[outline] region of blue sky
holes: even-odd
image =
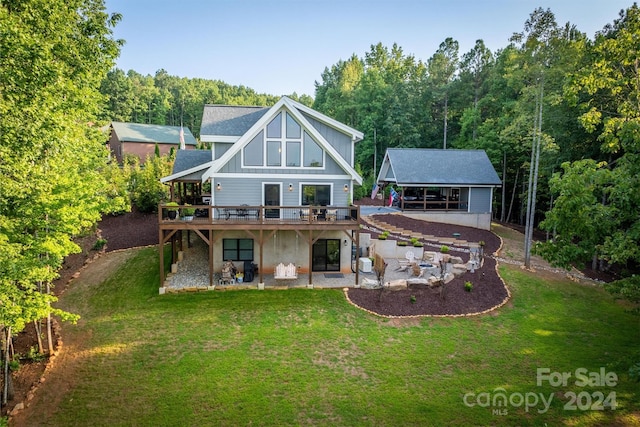
[[[234,85],[244,85],[261,93],[284,95],[292,93],[314,95],[314,81],[321,81],[321,74],[324,69],[354,54],[362,58],[371,46],[380,42],[389,48],[396,42],[405,52],[425,62],[448,36],[459,42],[461,55],[469,51],[479,38],[493,51],[505,47],[512,33],[523,31],[524,23],[536,7],[550,8],[560,26],[569,21],[591,38],[605,25],[618,17],[618,12],[631,6],[631,0],[401,0],[106,0],[107,11],[121,13],[124,17],[114,31],[114,37],[126,40],[116,66],[126,71],[132,69],[140,73],[154,75],[159,68],[179,77],[215,79]]]

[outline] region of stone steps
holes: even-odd
[[[391,225],[379,220],[366,217],[363,217],[363,220],[372,226],[381,230],[387,230],[392,233],[409,238],[417,238],[418,240],[422,240],[444,245],[462,247],[468,247],[477,246],[477,243],[473,242],[469,242],[463,239],[458,239],[454,237],[440,237],[427,234],[416,234],[416,230],[409,230]]]

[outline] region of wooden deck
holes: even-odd
[[[291,229],[317,229],[329,227],[333,229],[353,229],[358,227],[360,215],[359,206],[343,207],[275,206],[251,206],[247,205],[235,206],[182,205],[177,207],[160,205],[158,211],[158,221],[160,228],[165,230],[176,229],[192,229],[196,228],[207,229]],[[171,212],[175,212],[175,217],[171,219]]]
[[[298,236],[307,242],[309,256],[308,265],[312,265],[312,245],[327,231],[344,231],[345,237],[351,239],[354,246],[359,247],[360,211],[359,206],[338,207],[324,206],[252,206],[248,205],[232,206],[188,205],[172,206],[161,204],[158,208],[160,272],[161,287],[165,278],[163,246],[170,241],[172,245],[172,261],[177,256],[178,246],[182,242],[181,233],[185,231],[196,233],[209,247],[209,269],[210,283],[213,284],[214,270],[213,244],[220,239],[227,230],[243,230],[256,241],[260,249],[259,270],[259,281],[264,282],[263,273],[264,269],[262,257],[264,244],[279,230],[294,230]],[[311,285],[311,275],[308,281]],[[356,271],[356,284],[358,279]]]

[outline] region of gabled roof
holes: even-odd
[[[356,142],[362,140],[364,136],[362,132],[358,131],[327,116],[286,97],[282,97],[275,105],[262,114],[252,126],[239,138],[235,144],[231,147],[218,159],[214,161],[211,167],[203,176],[203,181],[211,177],[216,173],[240,151],[257,133],[283,109],[289,112],[309,133],[322,147],[324,151],[340,165],[358,184],[362,184],[362,179],[358,173],[354,169],[309,122],[302,113],[305,113],[311,117],[337,130],[350,136],[352,141]]]
[[[200,181],[202,179],[202,175],[212,164],[212,150],[199,150],[177,150],[171,176],[161,178],[161,182],[169,182],[175,179]]]
[[[159,143],[180,145],[180,126],[174,126],[147,124],[112,122],[111,126],[120,141],[125,142]],[[185,144],[194,146],[198,143],[191,132],[187,127],[183,127]]]
[[[377,182],[393,182],[400,186],[435,185],[459,185],[500,186],[501,181],[484,150],[429,149],[396,148],[387,150],[381,169],[378,175]]]
[[[226,137],[239,137],[248,131],[250,127],[263,116],[269,109],[268,107],[242,106],[218,105],[212,105],[206,104],[204,108],[201,127],[201,139],[205,142],[215,142]]]

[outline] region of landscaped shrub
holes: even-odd
[[[172,159],[168,156],[163,156],[159,157],[147,157],[143,168],[138,163],[134,164],[131,175],[130,188],[132,200],[140,212],[155,212],[159,203],[169,198],[169,188],[160,182],[160,178],[167,176],[171,173],[172,163]]]
[[[100,239],[97,239],[92,248],[94,250],[100,251],[106,244],[107,242],[107,240],[103,238],[98,238]]]
[[[464,284],[464,287],[467,292],[471,292],[473,288],[473,286],[472,282],[468,281],[467,280]]]
[[[447,245],[442,245],[440,249],[440,252],[443,253],[448,253],[450,249]]]

